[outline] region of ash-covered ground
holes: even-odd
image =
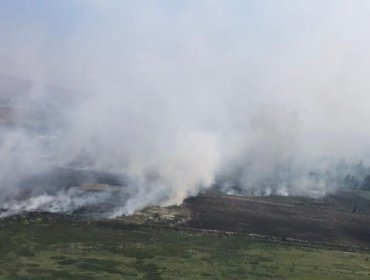
[[[187,199],[181,205],[168,207],[150,206],[127,215],[112,217],[108,216],[117,209],[124,200],[129,200],[130,194],[124,190],[127,186],[124,178],[109,173],[78,171],[70,169],[58,169],[46,177],[40,176],[29,178],[27,184],[38,186],[45,184],[55,188],[48,188],[48,194],[24,193],[24,209],[21,201],[13,205],[9,203],[9,209],[3,208],[2,213],[3,217],[14,215],[23,215],[27,213],[41,213],[46,212],[57,213],[79,219],[96,220],[103,220],[107,222],[140,225],[145,225],[190,231],[197,231],[214,234],[221,234],[242,235],[275,241],[286,241],[305,244],[327,245],[337,247],[364,249],[370,248],[370,191],[364,190],[338,190],[319,198],[291,196],[265,196],[227,195],[214,188],[198,195]],[[46,187],[42,186],[40,190],[45,191]],[[62,196],[60,189],[65,189]],[[36,197],[39,201],[31,202]],[[51,199],[45,199],[49,195]]]
[[[300,242],[324,243],[338,245],[365,247],[370,248],[370,191],[339,191],[319,199],[303,197],[281,197],[276,196],[258,197],[241,197],[207,193],[187,200],[183,206],[191,211],[191,218],[185,225],[194,228],[255,234],[268,239],[278,238],[282,240]]]

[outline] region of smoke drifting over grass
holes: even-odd
[[[2,107],[15,107],[26,113],[18,119],[28,122],[16,128],[7,123],[1,131],[0,154],[0,202],[8,208],[27,211],[37,204],[42,209],[62,209],[68,212],[84,205],[82,191],[23,183],[25,177],[49,173],[57,167],[107,172],[124,177],[128,182],[114,201],[113,215],[125,214],[152,204],[166,205],[180,203],[187,197],[215,185],[226,192],[269,194],[320,195],[339,187],[348,173],[362,182],[368,170],[363,166],[356,169],[352,163],[368,162],[370,137],[368,126],[370,101],[368,71],[370,60],[369,22],[366,11],[370,8],[368,1],[301,1],[297,4],[290,1],[134,1],[80,1],[31,4],[39,7],[37,11],[28,4],[6,1],[2,3],[4,13],[11,14],[21,4],[25,15],[12,18],[4,16],[0,21],[0,60],[2,73],[32,81],[32,87],[20,87],[21,82],[7,83],[1,91],[7,103]],[[87,193],[86,204],[107,203],[115,196],[110,193],[95,194]],[[46,117],[29,119],[30,112],[43,111]],[[339,169],[339,159],[346,159],[349,164]],[[20,92],[28,94],[18,99]]]

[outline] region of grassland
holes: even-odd
[[[189,231],[176,231],[168,229],[118,223],[79,220],[69,217],[46,214],[38,214],[0,220],[0,279],[116,279],[337,279],[370,279],[370,254],[365,252],[349,252],[304,246],[284,242],[278,243],[251,239],[247,237],[193,233]]]

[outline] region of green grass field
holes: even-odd
[[[116,225],[112,226],[107,223],[90,222],[46,215],[36,215],[17,219],[13,218],[0,220],[0,244],[1,248],[0,279],[121,279],[272,279],[370,279],[370,254],[358,252],[346,252],[321,248],[312,248],[286,243],[274,243],[233,236],[218,236],[175,231],[168,229],[151,229],[141,226],[131,227]]]

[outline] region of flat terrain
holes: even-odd
[[[320,199],[285,197],[267,197],[259,198],[226,196],[218,194],[207,193],[187,200],[183,205],[166,208],[153,207],[139,211],[135,215],[114,220],[96,220],[78,215],[59,215],[44,213],[32,213],[0,219],[0,279],[169,279],[370,279],[369,222],[369,192],[356,192],[342,192]]]
[[[217,194],[204,194],[186,201],[185,206],[191,213],[191,218],[186,225],[193,228],[256,234],[283,239],[296,239],[313,243],[325,243],[336,245],[365,247],[370,248],[370,208],[369,191],[341,191],[319,199],[296,197],[246,197],[228,196]]]
[[[242,236],[233,236],[174,230],[167,228],[127,224],[119,222],[82,220],[71,217],[38,213],[8,218],[0,221],[0,242],[1,246],[0,279],[154,279],[337,279],[370,279],[370,254],[365,252],[345,251],[298,245],[293,243],[262,241]]]

